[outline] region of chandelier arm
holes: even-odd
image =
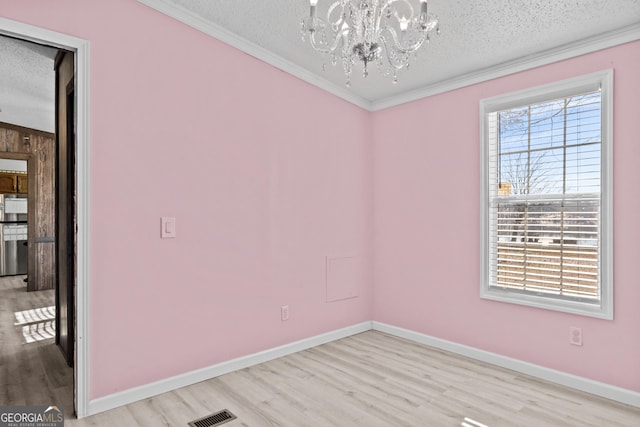
[[[346,37],[348,33],[347,29],[335,34],[332,44],[327,43],[326,45],[318,44],[315,37],[317,31],[311,31],[309,39],[311,44],[314,49],[320,52],[325,53],[331,53],[335,51],[339,44],[342,38]],[[324,29],[325,33],[326,36],[326,29]]]
[[[326,18],[327,23],[333,26],[339,27],[344,21],[345,14],[344,11],[347,1],[342,0],[334,2],[330,5],[327,11]],[[340,16],[338,20],[334,22],[331,19],[331,15],[334,9],[339,6],[343,9],[341,11]]]
[[[413,52],[420,48],[424,42],[427,38],[427,32],[420,31],[416,32],[419,36],[418,40],[414,43],[407,46],[404,46],[399,42],[396,31],[390,27],[382,30],[381,29],[381,33],[386,30],[391,36],[393,40],[393,44],[391,47],[397,51],[404,54],[408,54]],[[381,34],[379,38],[384,39],[384,36]]]
[[[380,12],[377,16],[376,24],[375,28],[380,28],[382,16],[384,15],[384,11],[390,6],[390,4],[398,0],[386,0],[382,7],[380,8]]]
[[[380,39],[384,47],[385,56],[388,64],[396,70],[400,70],[407,65],[407,61],[399,61],[395,59],[391,56],[392,47],[384,36],[381,36]],[[411,52],[404,52],[404,56]]]
[[[350,0],[339,0],[330,5],[326,15],[326,20],[324,21],[318,18],[313,18],[321,24],[319,25],[313,25],[313,29],[309,31],[309,39],[311,44],[314,49],[322,53],[331,53],[335,51],[339,44],[341,39],[348,33],[348,29],[341,29],[337,32],[331,31],[333,35],[333,41],[330,43],[319,43],[316,39],[316,34],[321,30],[326,38],[329,33],[328,26],[339,28],[341,23],[343,23],[345,15],[344,10],[346,4]],[[343,8],[338,18],[335,22],[331,20],[331,16],[335,8],[339,7]]]

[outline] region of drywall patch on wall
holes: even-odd
[[[332,257],[326,256],[326,302],[332,302],[357,297],[356,278],[356,256],[350,256]]]

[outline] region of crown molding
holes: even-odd
[[[136,0],[139,2],[208,35],[213,37],[231,46],[296,77],[366,110],[371,110],[371,101],[355,94],[341,85],[337,85],[302,67],[246,39],[241,37],[221,26],[211,22],[178,5],[166,0]]]
[[[501,77],[583,55],[634,41],[640,40],[640,23],[570,43],[551,49],[492,66],[478,71],[454,77],[422,88],[372,102],[370,111],[376,111],[468,86]]]
[[[368,111],[377,111],[460,88],[571,58],[634,41],[640,40],[640,23],[635,24],[557,47],[483,69],[437,82],[433,84],[385,98],[372,101],[355,94],[343,86],[335,84],[304,68],[252,42],[240,37],[221,26],[208,21],[190,11],[167,0],[136,0],[141,3],[265,62]]]

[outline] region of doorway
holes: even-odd
[[[55,124],[57,104],[55,62],[59,49],[9,37],[0,36],[0,51],[4,61],[0,67],[0,90],[3,95],[0,116],[0,276],[13,276],[13,280],[3,280],[1,285],[2,325],[3,344],[0,348],[6,359],[6,372],[1,384],[7,388],[16,387],[15,391],[2,400],[9,404],[32,404],[31,397],[45,390],[51,399],[50,405],[64,405],[71,413],[73,406],[73,371],[67,367],[73,364],[73,340],[66,323],[58,327],[50,318],[73,319],[73,292],[66,294],[64,300],[55,297],[60,287],[73,289],[75,284],[58,278],[55,247],[61,247],[67,252],[67,242],[59,243],[56,230],[58,197],[56,187],[65,186],[69,179],[59,180],[56,164],[61,163],[64,169],[69,162],[57,162],[58,146],[68,147],[68,139],[61,144],[58,137],[58,128]],[[74,126],[74,109],[70,108],[71,119],[64,118],[64,135],[72,139],[76,133],[68,131],[68,123]],[[26,377],[17,384],[9,371],[19,371]],[[64,170],[64,177],[75,176],[75,169]],[[70,209],[63,214],[75,218],[75,209]],[[61,105],[70,100],[65,91]],[[58,300],[64,303],[62,309],[55,309]],[[73,71],[73,53],[68,67]],[[64,279],[74,281],[74,274]],[[60,193],[70,193],[64,187]],[[61,365],[60,349],[64,360]]]
[[[75,318],[74,327],[71,331],[76,345],[70,346],[73,363],[73,406],[79,419],[91,414],[91,406],[88,397],[88,337],[86,333],[88,322],[88,314],[86,308],[88,304],[88,223],[89,215],[88,192],[88,161],[89,157],[88,130],[88,42],[74,37],[6,19],[0,17],[0,36],[7,36],[69,51],[75,54],[72,98],[73,112],[72,127],[75,136],[74,159],[71,169],[75,182],[75,198],[71,212],[75,213],[74,225],[71,229],[75,245],[71,252],[75,254],[74,259],[75,274],[71,274],[74,285],[70,292],[76,311],[70,322]]]

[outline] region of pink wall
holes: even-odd
[[[22,2],[0,1],[1,16],[90,40],[91,209],[90,250],[90,398],[95,398],[371,319],[371,157],[368,113],[132,0],[92,1],[60,0]],[[354,274],[359,297],[330,303],[325,302],[325,256],[356,256],[347,274]],[[160,216],[176,216],[178,237],[174,240],[160,240]],[[280,321],[280,306],[290,305],[290,321]]]
[[[378,321],[636,391],[640,391],[640,233],[638,185],[640,181],[640,156],[638,108],[640,100],[640,41],[432,97],[379,112],[374,115],[374,319]],[[614,67],[614,231],[615,320],[609,321],[479,299],[479,220],[480,208],[479,185],[479,101],[484,98]],[[568,342],[570,325],[583,328],[584,347],[571,346]]]
[[[19,2],[0,0],[1,16],[91,40],[91,167],[90,398],[95,398],[370,319],[383,322],[627,388],[640,392],[640,322],[638,274],[640,198],[635,197],[640,180],[637,105],[640,94],[638,42],[370,114],[131,0],[100,2],[69,0]],[[478,102],[482,98],[611,67],[615,67],[615,321],[603,321],[479,299],[479,182]],[[356,255],[353,267],[359,298],[325,303],[325,256]],[[178,239],[159,240],[159,217],[176,216]],[[568,345],[568,326],[583,327],[584,347]],[[290,304],[291,321],[281,323],[279,309]],[[367,129],[373,120],[374,135]]]

